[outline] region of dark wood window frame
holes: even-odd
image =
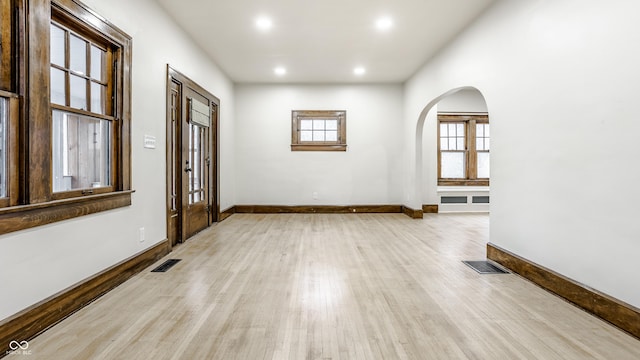
[[[12,59],[9,81],[4,80],[6,76],[4,70],[0,71],[0,96],[10,100],[10,125],[7,132],[9,140],[8,196],[0,200],[0,234],[26,229],[67,219],[131,205],[131,155],[130,142],[131,101],[131,37],[76,0],[0,0],[2,12],[7,1],[11,3],[11,18],[9,30],[2,27],[3,39],[7,31],[13,34],[10,53],[15,54]],[[61,194],[52,192],[52,110],[60,106],[52,106],[50,99],[50,31],[52,19],[68,28],[94,39],[99,39],[114,46],[112,83],[114,87],[112,112],[107,116],[112,123],[112,135],[113,147],[111,162],[112,186],[96,191],[80,191]],[[93,112],[81,115],[96,116]],[[3,50],[0,60],[5,59]]]
[[[14,11],[15,7],[15,0],[0,0],[0,24],[0,89],[7,90],[12,90],[15,78],[14,59],[16,52],[15,40],[19,30],[16,25],[17,15]]]
[[[489,119],[487,113],[438,113],[438,128],[437,132],[438,146],[438,186],[489,186],[490,180],[486,178],[477,178],[477,151],[475,146],[476,132],[476,124],[489,124]],[[440,124],[444,123],[464,123],[465,129],[465,162],[466,168],[465,170],[466,178],[442,178],[441,173],[441,155],[442,153],[440,139],[441,139]]]
[[[346,151],[347,147],[346,136],[346,110],[292,110],[291,143],[291,151]],[[303,130],[301,124],[303,120],[337,120],[337,135],[335,141],[303,141],[301,134]]]
[[[4,198],[0,198],[0,208],[18,205],[17,201],[19,196],[17,191],[19,179],[19,152],[14,149],[18,149],[18,124],[20,109],[20,104],[19,97],[15,94],[0,90],[0,98],[5,102],[6,116],[4,147],[5,153],[5,178],[0,180],[5,181],[6,191],[7,192]]]

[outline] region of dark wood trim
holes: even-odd
[[[212,112],[213,132],[211,136],[211,147],[214,152],[214,156],[212,157],[213,165],[211,169],[213,172],[213,176],[211,180],[215,182],[215,184],[211,185],[211,189],[209,193],[211,200],[211,223],[218,222],[220,221],[220,195],[221,193],[220,170],[220,101],[217,97],[213,103]]]
[[[232,214],[239,213],[260,213],[264,214],[275,213],[336,213],[340,214],[349,213],[402,213],[414,219],[423,219],[423,213],[438,213],[438,205],[423,205],[422,209],[417,210],[403,205],[347,205],[343,206],[323,205],[314,206],[310,205],[296,206],[270,205],[237,205],[228,209],[221,213],[221,220],[225,219]]]
[[[221,212],[218,218],[218,222],[220,222],[226,219],[232,215],[236,213],[236,206],[233,206]]]
[[[28,41],[27,66],[27,111],[25,124],[27,129],[27,157],[28,161],[27,174],[27,203],[36,203],[49,202],[51,198],[51,120],[50,97],[50,61],[48,41],[50,34],[51,4],[50,0],[32,0],[27,2],[28,10],[27,32]]]
[[[339,205],[313,205],[294,206],[272,205],[235,205],[235,213],[258,213],[262,214],[277,213],[322,213],[326,214],[363,213],[402,213],[402,205],[347,205],[343,206]]]
[[[179,173],[180,166],[178,157],[174,155],[181,137],[179,124],[182,119],[181,114],[182,85],[173,79],[169,73],[170,68],[168,65],[166,91],[166,128],[165,139],[166,149],[165,153],[166,167],[166,220],[167,236],[170,242],[171,246],[174,246],[182,239],[181,208],[182,203],[180,199],[182,198],[181,191],[180,182],[177,178]],[[174,195],[174,186],[176,186],[175,191]]]
[[[528,280],[574,304],[584,310],[614,325],[640,340],[640,309],[609,296],[575,281],[544,267],[512,253],[493,244],[487,243],[487,258],[500,264]]]
[[[106,19],[83,3],[78,0],[52,0],[53,5],[73,15],[80,23],[76,26],[95,29],[108,37],[118,42],[124,42],[131,39],[131,37],[113,23]]]
[[[423,213],[438,213],[438,205],[428,205],[426,204],[422,206]]]
[[[15,90],[14,87],[14,75],[13,75],[15,63],[14,59],[16,54],[15,50],[16,46],[15,42],[17,38],[16,33],[18,29],[14,26],[16,18],[14,10],[14,1],[8,1],[4,0],[0,2],[0,18],[4,20],[0,24],[0,42],[3,46],[0,46],[0,89],[11,91]]]
[[[483,180],[479,179],[468,180],[462,179],[438,179],[438,186],[490,186],[490,180],[486,179]]]
[[[105,115],[84,110],[72,108],[52,103],[51,106],[52,110],[57,110],[65,112],[72,112],[72,113],[88,117],[96,118],[98,119],[112,121],[117,119],[110,115]]]
[[[291,148],[292,151],[347,151],[347,145],[315,145],[309,144],[305,145],[293,144],[292,143]]]
[[[16,314],[0,323],[0,358],[9,350],[8,345],[13,340],[19,341],[30,340],[36,336],[92,302],[146,268],[152,265],[171,251],[168,241],[164,240],[158,244],[115,265],[36,304]]]
[[[489,123],[489,118],[488,113],[484,112],[438,112],[437,116],[439,120],[456,122],[463,121],[475,120],[481,123]]]
[[[423,217],[423,210],[421,209],[414,209],[407,206],[402,206],[402,212],[406,215],[413,219],[422,219]]]
[[[3,91],[5,90],[0,89],[0,97],[8,98],[19,99],[19,97],[17,94],[7,91]]]
[[[19,123],[21,107],[19,98],[9,98],[9,110],[6,137],[6,143],[8,152],[6,154],[6,172],[7,170],[6,180],[8,203],[2,205],[9,206],[15,206],[19,204],[20,196],[20,154],[20,128]]]
[[[125,191],[96,195],[92,195],[76,198],[52,201],[44,203],[9,207],[0,209],[0,234],[4,234],[73,218],[108,210],[131,205],[131,195],[134,191],[129,190]]]
[[[291,129],[291,151],[347,151],[346,128],[346,110],[291,110],[291,117],[292,124]],[[337,120],[338,124],[338,132],[336,141],[300,141],[299,136],[299,129],[300,121],[305,119],[309,120],[314,119],[330,119]]]
[[[174,69],[171,65],[167,64],[167,69],[168,77],[191,88],[195,91],[203,96],[217,106],[220,106],[220,99],[196,83],[178,70]]]

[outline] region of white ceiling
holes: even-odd
[[[276,82],[305,83],[402,82],[407,79],[445,44],[454,37],[495,0],[156,0],[212,58],[233,81],[241,83],[271,83]],[[377,31],[375,21],[383,15],[393,19],[393,27],[385,32]],[[254,23],[259,16],[269,16],[274,26],[268,31],[259,31]],[[274,75],[274,68],[278,66],[284,66],[288,72],[283,76]],[[366,74],[358,76],[352,72],[357,65],[366,68]]]

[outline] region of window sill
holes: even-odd
[[[346,151],[348,145],[344,144],[326,145],[325,144],[319,145],[313,145],[291,144],[291,151]]]
[[[131,190],[102,194],[85,196],[77,198],[58,200],[42,203],[9,207],[0,209],[0,234],[4,234],[12,232],[31,228],[56,222],[131,205],[131,194],[135,191]]]
[[[445,192],[449,193],[454,192],[463,192],[467,193],[476,192],[489,192],[491,187],[487,186],[439,186],[438,185],[437,190],[438,193]]]
[[[441,179],[439,180],[438,181],[438,186],[489,186],[491,181],[487,180],[480,180],[448,179]]]

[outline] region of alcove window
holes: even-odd
[[[467,185],[488,186],[490,173],[489,163],[490,155],[490,126],[487,114],[480,114],[438,113],[438,185],[462,186]]]

